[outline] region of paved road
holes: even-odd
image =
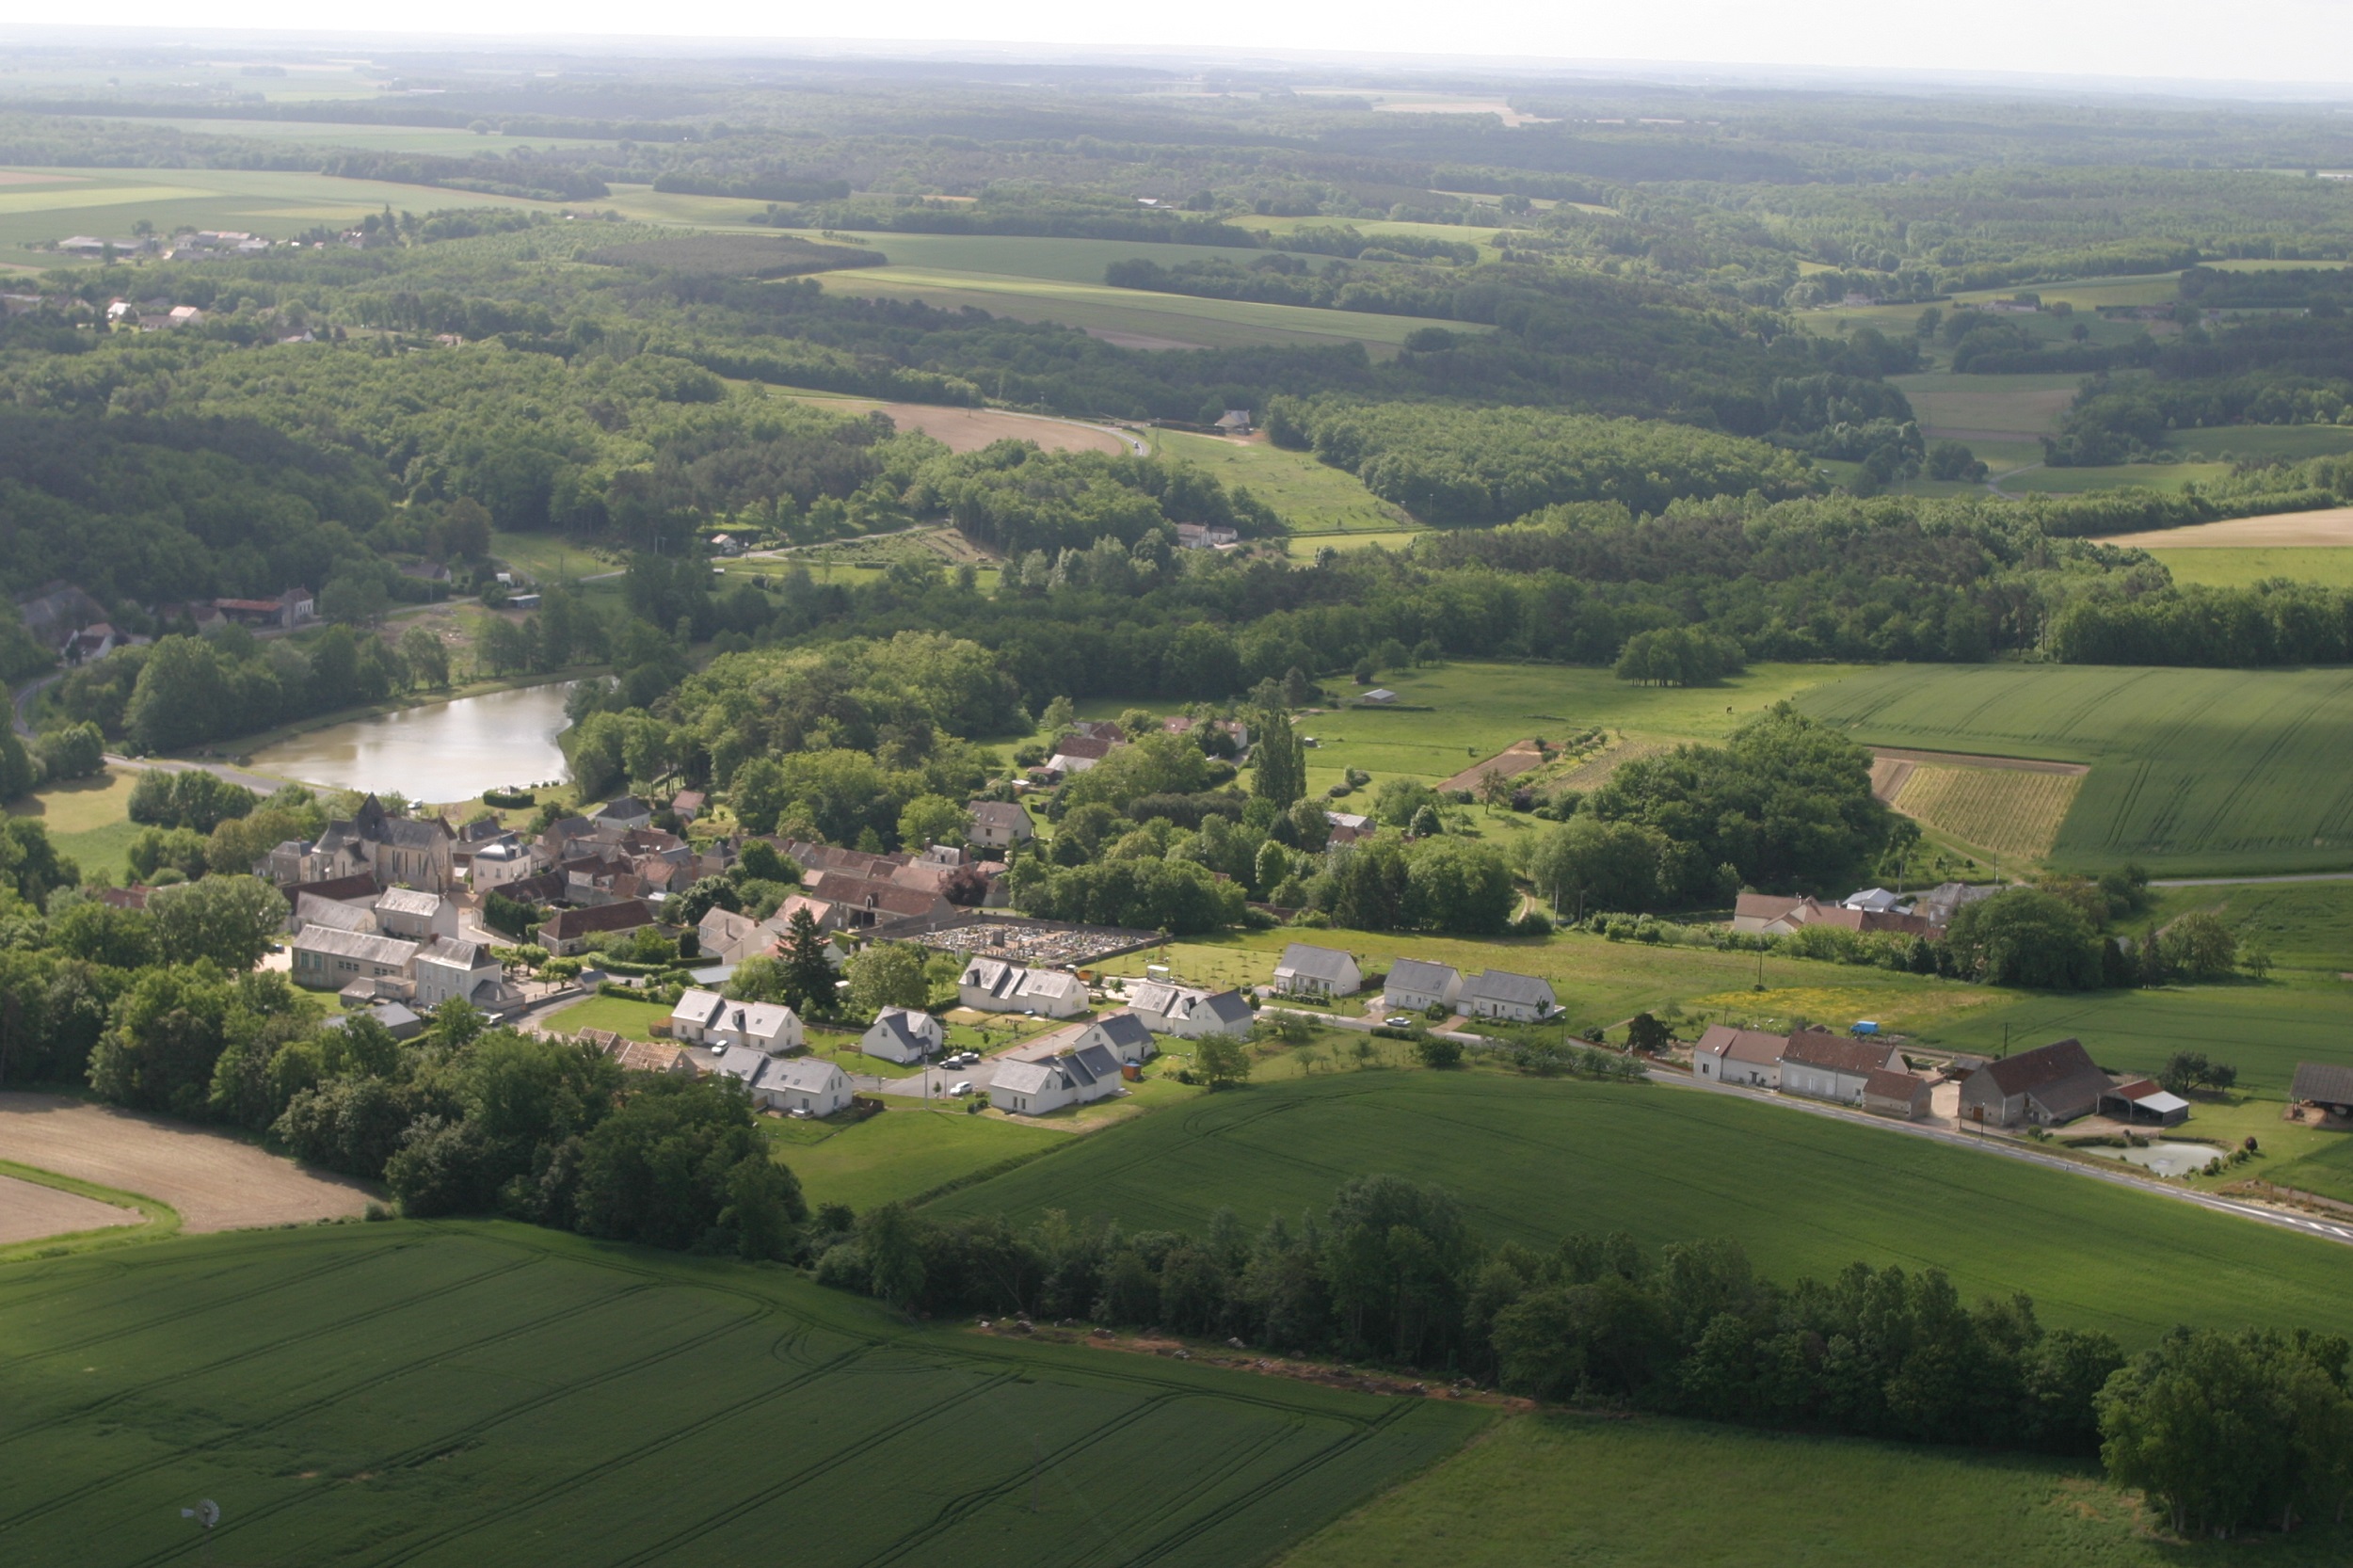
[[[2086,1161],[2052,1154],[2011,1140],[1897,1121],[1837,1105],[1733,1085],[1704,1082],[1686,1073],[1655,1069],[1648,1075],[1653,1081],[1675,1088],[1770,1101],[1785,1108],[1977,1150],[2130,1189],[2342,1244],[2353,1245],[2353,1224],[2332,1222],[2149,1179],[2121,1167],[2111,1172]]]
[[[2353,872],[2322,872],[2248,876],[2175,879],[2153,879],[2149,885],[2155,888],[2191,888],[2353,881]]]

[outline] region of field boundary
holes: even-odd
[[[174,1208],[157,1199],[1,1159],[0,1175],[132,1210],[142,1216],[144,1223],[135,1226],[111,1226],[93,1230],[61,1233],[0,1247],[0,1263],[47,1257],[159,1240],[179,1232],[183,1219]]]
[[[2089,765],[2035,759],[1874,746],[1869,749],[1874,758],[1909,763],[2050,773],[2085,776],[2091,771]]]

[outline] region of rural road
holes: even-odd
[[[2335,882],[2353,881],[2353,872],[2316,872],[2249,876],[2177,879],[2153,879],[2148,886],[2155,888],[2185,888]]]
[[[226,763],[132,758],[106,752],[104,759],[109,765],[135,770],[184,771],[193,769],[210,772],[226,780],[267,796],[281,787],[285,781],[245,771]],[[36,734],[29,718],[33,707],[43,691],[63,678],[63,671],[29,682],[13,694],[11,713],[13,728],[19,736],[29,741]]]
[[[1684,1073],[1654,1069],[1648,1075],[1652,1081],[1674,1088],[1769,1101],[1784,1108],[1981,1151],[2188,1204],[2342,1244],[2353,1245],[2353,1224],[2330,1222],[2154,1181],[2121,1171],[2109,1172],[2081,1161],[2044,1152],[2008,1140],[1901,1122],[1840,1106],[1736,1086],[1702,1082]]]

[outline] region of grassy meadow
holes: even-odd
[[[224,1563],[465,1564],[557,1560],[584,1567],[770,1560],[784,1539],[798,1561],[1061,1565],[1139,1560],[1205,1567],[1262,1560],[1456,1448],[1492,1417],[1482,1406],[1374,1397],[1138,1356],[910,1326],[870,1303],[822,1289],[784,1271],[600,1245],[520,1225],[400,1224],[220,1235],[0,1269],[0,1444],[11,1478],[0,1509],[12,1565],[83,1568],[198,1558],[196,1532],[176,1512],[202,1496],[219,1500],[224,1521],[203,1550]],[[1183,1487],[1136,1487],[1139,1475],[1183,1476]]]
[[[2342,1562],[2349,1549],[2345,1531],[2319,1527],[2187,1546],[2149,1534],[2137,1497],[2108,1486],[2094,1464],[1763,1432],[1652,1417],[1549,1413],[1501,1421],[1463,1451],[1327,1528],[1282,1559],[1283,1568],[1549,1568],[1568,1564],[1628,1568],[1880,1568],[1895,1562],[1913,1568],[2159,1568],[2190,1560],[2218,1568],[2260,1564],[2289,1568]]]
[[[96,776],[52,784],[7,807],[8,814],[41,821],[58,850],[77,861],[86,875],[104,871],[119,881],[124,879],[130,843],[140,828],[128,818],[129,798],[139,773],[135,769],[109,767]]]
[[[2353,776],[2344,762],[2353,752],[2353,672],[2338,669],[2261,671],[1995,664],[1880,667],[1804,690],[1798,706],[1867,744],[2089,763],[2091,768],[2057,838],[2052,856],[2061,864],[2097,868],[2136,860],[2161,875],[2333,870],[2353,864]]]
[[[862,1212],[882,1204],[911,1199],[995,1166],[1033,1156],[1066,1141],[1070,1133],[991,1113],[968,1114],[959,1101],[950,1109],[919,1109],[911,1102],[894,1102],[884,1113],[852,1125],[763,1120],[778,1157],[794,1172],[811,1207],[839,1203]]]
[[[1149,436],[1156,456],[1197,466],[1230,487],[1242,486],[1276,510],[1293,536],[1342,533],[1410,537],[1411,520],[1402,510],[1374,496],[1353,473],[1320,462],[1309,453],[1278,449],[1262,437],[1241,440],[1154,429]]]
[[[1148,1117],[1110,1136],[1088,1139],[937,1201],[939,1212],[1115,1216],[1126,1229],[1204,1228],[1216,1208],[1230,1208],[1252,1228],[1272,1213],[1320,1212],[1351,1176],[1400,1172],[1454,1192],[1486,1238],[1547,1248],[1568,1233],[1625,1230],[1649,1244],[1725,1234],[1738,1238],[1766,1274],[1828,1276],[1853,1260],[1946,1270],[1966,1297],[2027,1292],[2047,1322],[2106,1330],[2132,1347],[2148,1344],[2177,1323],[2266,1323],[2353,1332],[2353,1251],[2167,1199],[1963,1148],[1706,1090],[1518,1078],[1505,1073],[1371,1070],[1271,1082],[1200,1099],[1179,1114]]]
[[[2166,567],[2177,584],[2238,588],[2279,577],[2336,587],[2353,587],[2353,547],[2306,546],[2302,547],[2186,548],[2152,550],[2150,553]]]

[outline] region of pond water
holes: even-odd
[[[2163,1176],[2175,1177],[2200,1170],[2218,1155],[2227,1152],[2213,1145],[2185,1143],[2154,1142],[2144,1147],[2119,1148],[2094,1145],[2082,1151],[2102,1157],[2117,1159],[2142,1166]]]
[[[420,706],[375,718],[343,724],[299,735],[252,754],[252,766],[258,771],[335,788],[400,792],[412,800],[445,804],[472,798],[488,789],[563,779],[568,766],[554,738],[566,728],[565,701],[574,682],[556,682]]]

